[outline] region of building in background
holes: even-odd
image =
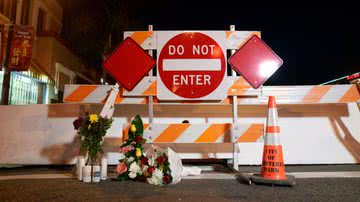
[[[11,72],[9,104],[45,104],[58,102],[62,102],[62,96],[65,84],[82,83],[80,84],[95,83],[99,80],[96,72],[94,68],[89,68],[84,60],[71,51],[68,45],[61,37],[63,10],[60,4],[55,0],[0,0],[0,24],[11,25],[9,24],[30,25],[34,27],[35,33],[32,56],[31,66],[28,72]],[[0,92],[3,79],[3,71],[0,71]]]

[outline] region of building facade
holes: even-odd
[[[11,76],[9,102],[11,104],[44,104],[62,102],[62,95],[65,84],[84,83],[96,83],[98,79],[95,70],[87,66],[86,62],[72,51],[67,44],[61,37],[63,10],[60,4],[55,0],[0,0],[0,24],[10,27],[12,24],[33,26],[35,35],[32,53],[31,68],[26,72],[11,72]],[[0,87],[2,84],[4,72],[0,70]]]

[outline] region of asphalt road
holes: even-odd
[[[261,186],[256,185],[252,186],[243,183],[236,180],[183,180],[178,184],[165,187],[160,187],[138,182],[118,182],[109,180],[96,184],[86,184],[73,179],[43,179],[21,180],[10,180],[0,181],[0,200],[3,201],[208,201],[311,201],[360,201],[360,178],[338,178],[336,179],[298,179],[296,187],[283,187]]]
[[[253,201],[352,201],[360,201],[360,177],[348,178],[339,178],[323,178],[297,179],[297,185],[293,187],[284,187],[257,185],[251,186],[241,180],[232,178],[226,179],[221,178],[207,179],[184,179],[178,184],[165,187],[160,187],[138,182],[118,182],[109,180],[94,184],[86,184],[72,178],[50,179],[22,179],[0,180],[0,202],[5,201],[168,201]],[[73,167],[69,166],[32,166],[28,167],[8,168],[0,168],[0,178],[8,176],[12,177],[17,176],[28,176],[62,174],[70,175]],[[286,166],[288,172],[335,172],[342,174],[342,171],[360,171],[360,165],[314,165],[310,166]],[[259,172],[260,166],[241,166],[240,169],[243,173]],[[225,173],[231,173],[228,168],[219,165],[215,165],[216,169]],[[113,174],[114,167],[109,167],[109,175]],[[205,173],[211,173],[214,171],[205,171]]]

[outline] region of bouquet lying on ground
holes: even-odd
[[[117,181],[127,180],[142,181],[150,184],[163,186],[169,184],[179,182],[182,168],[181,160],[177,154],[170,149],[166,150],[163,150],[155,146],[151,146],[145,150],[143,146],[146,141],[143,137],[143,123],[140,116],[136,116],[130,126],[128,133],[128,138],[120,147],[120,153],[124,156],[119,161],[116,170],[118,174]]]

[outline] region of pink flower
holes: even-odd
[[[116,168],[117,173],[120,175],[127,171],[127,167],[125,163],[122,162],[118,164]]]
[[[121,150],[118,152],[122,153],[126,153],[133,150],[135,148],[131,145],[128,145],[119,149]]]

